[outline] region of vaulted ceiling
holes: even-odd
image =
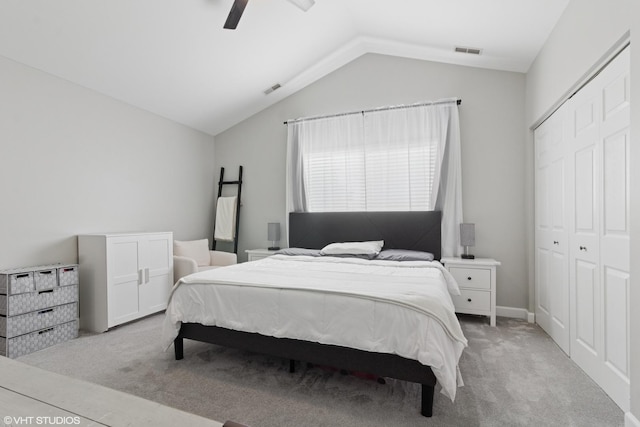
[[[0,5],[0,55],[62,78],[212,135],[222,131],[366,53],[376,53],[510,71],[526,72],[570,0],[318,0],[306,13],[286,0],[250,0],[236,30],[222,29],[234,0],[1,0]],[[456,46],[482,49],[480,56],[454,52]],[[281,88],[267,95],[263,91],[279,83]]]

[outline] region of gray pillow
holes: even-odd
[[[370,260],[375,259],[376,255],[375,253],[369,254],[356,254],[352,253],[332,254],[322,254],[321,252],[321,256],[326,257],[350,258],[356,258]]]
[[[434,254],[427,252],[418,251],[399,249],[386,249],[388,250],[383,250],[376,256],[375,260],[407,261],[434,261]]]
[[[276,252],[276,254],[293,256],[302,255],[311,256],[316,257],[321,256],[319,249],[315,249],[297,248],[283,248]]]

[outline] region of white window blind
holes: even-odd
[[[401,109],[350,115],[311,121],[304,124],[304,129],[300,134],[301,141],[304,184],[308,212],[353,211],[393,211],[432,210],[435,202],[433,191],[436,171],[439,142],[425,135],[424,119],[415,113]]]
[[[341,150],[333,152],[322,152],[310,153],[305,157],[304,162],[308,209],[312,212],[353,211],[361,211],[366,210],[366,188],[364,162],[364,152],[360,150],[352,151]]]

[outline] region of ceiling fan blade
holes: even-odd
[[[234,0],[234,2],[224,25],[224,29],[236,29],[236,28],[246,6],[249,0]]]
[[[306,12],[307,11],[315,4],[315,0],[287,0],[290,2]]]

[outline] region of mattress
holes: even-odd
[[[450,293],[459,294],[456,281],[439,262],[415,261],[383,261],[349,258],[276,255],[262,260],[196,273],[183,278],[173,287],[166,313],[163,330],[163,343],[167,349],[177,336],[182,322],[197,323],[281,338],[288,338],[342,346],[366,351],[395,354],[430,366],[442,387],[442,393],[454,400],[457,386],[463,385],[458,366],[458,361],[467,342],[455,315]]]

